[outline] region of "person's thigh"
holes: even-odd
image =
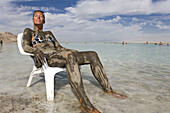
[[[96,57],[96,53],[93,51],[83,51],[79,52],[76,52],[75,54],[77,61],[79,65],[90,64],[90,62],[94,59],[92,58]]]
[[[47,55],[47,61],[49,66],[52,67],[60,67],[65,68],[66,62],[66,58],[69,53],[74,54],[74,56],[75,56],[78,63],[80,65],[90,64],[90,62],[94,59],[92,58],[97,56],[95,56],[96,54],[96,53],[92,51],[88,51],[74,52],[66,51],[63,51],[59,52],[53,53],[49,55]]]
[[[46,56],[48,64],[50,67],[58,67],[65,68],[66,62],[66,53],[67,55],[69,51],[60,51],[62,52],[58,52],[50,54]]]

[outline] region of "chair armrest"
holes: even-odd
[[[19,33],[17,36],[17,42],[18,48],[21,54],[24,55],[34,56],[34,54],[28,53],[24,51],[22,46],[23,40],[23,36],[22,38],[23,34],[24,33]]]

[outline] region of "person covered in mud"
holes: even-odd
[[[45,16],[43,11],[39,10],[35,11],[34,11],[32,20],[34,25],[34,29],[27,28],[24,30],[23,37],[23,47],[24,51],[30,53],[34,54],[35,58],[35,63],[38,68],[42,66],[44,61],[44,57],[46,58],[47,62],[50,67],[57,67],[66,68],[67,78],[68,76],[69,83],[74,91],[81,105],[81,109],[85,112],[92,113],[100,113],[100,111],[95,108],[90,101],[87,96],[84,89],[84,85],[83,84],[79,66],[81,65],[90,64],[91,69],[94,76],[103,88],[104,92],[110,94],[119,98],[128,98],[125,96],[117,93],[113,91],[107,77],[104,69],[96,52],[92,51],[79,51],[62,47],[59,43],[54,36],[51,31],[43,31],[43,26],[45,23]]]

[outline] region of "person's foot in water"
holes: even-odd
[[[83,112],[84,113],[102,113],[100,111],[95,108],[94,107],[90,110],[82,106],[81,107],[81,108]]]
[[[120,94],[117,93],[112,90],[110,91],[104,90],[105,93],[112,95],[118,98],[126,99],[127,97],[127,96]]]

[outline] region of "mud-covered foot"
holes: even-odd
[[[95,108],[94,107],[90,110],[82,106],[81,107],[82,111],[85,113],[102,113],[100,111]]]
[[[105,90],[104,92],[108,94],[112,95],[118,98],[126,99],[127,97],[127,96],[120,94],[117,93],[112,90],[113,91],[109,91]]]

